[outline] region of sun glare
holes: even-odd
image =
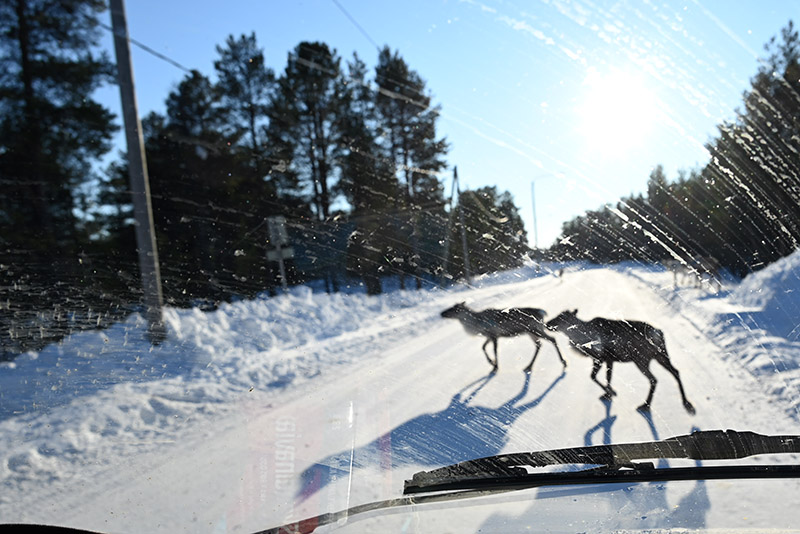
[[[588,147],[605,155],[622,155],[636,148],[646,141],[648,134],[654,126],[658,113],[657,99],[639,76],[621,71],[614,71],[607,74],[602,74],[596,70],[591,70],[585,80],[582,102],[578,109],[579,117],[579,129]]]

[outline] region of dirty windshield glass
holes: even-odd
[[[0,310],[0,522],[64,526],[100,532],[255,532],[286,524],[285,532],[310,531],[318,523],[298,521],[400,496],[413,474],[498,454],[661,440],[708,429],[786,436],[800,434],[800,38],[800,5],[793,1],[444,1],[172,2],[104,0],[1,0],[0,5]],[[701,480],[552,488],[371,511],[362,520],[342,515],[324,529],[358,531],[591,531],[798,528],[797,480]],[[723,460],[649,458],[654,468],[718,466]],[[792,454],[735,460],[725,465],[788,465],[799,459]],[[576,470],[579,466],[526,467],[531,471]]]

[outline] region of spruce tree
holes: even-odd
[[[706,144],[711,159],[702,169],[681,176],[676,183],[668,183],[658,167],[648,182],[648,198],[643,202],[636,198],[624,199],[616,211],[628,219],[620,222],[608,217],[609,209],[591,212],[564,225],[561,246],[556,247],[556,253],[605,261],[617,257],[649,261],[674,258],[676,254],[690,262],[692,256],[711,256],[735,274],[742,276],[796,250],[800,244],[800,141],[797,135],[800,123],[800,35],[791,21],[765,45],[767,55],[743,97],[743,108],[737,111],[736,118],[720,123],[716,137]],[[620,245],[615,252],[608,248],[609,240],[618,235]]]

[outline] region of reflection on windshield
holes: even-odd
[[[304,500],[332,481],[349,475],[352,469],[371,465],[389,469],[408,464],[431,466],[438,466],[498,454],[508,441],[506,434],[519,416],[536,407],[564,376],[563,372],[537,397],[524,403],[518,404],[527,396],[530,383],[530,375],[526,375],[523,387],[519,393],[497,408],[492,408],[470,405],[470,401],[495,375],[491,374],[466,386],[454,395],[446,409],[435,413],[421,415],[400,425],[367,445],[339,453],[326,458],[301,473],[301,495]]]

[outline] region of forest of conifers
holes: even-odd
[[[317,281],[330,291],[357,282],[376,295],[388,278],[408,287],[447,283],[465,276],[462,229],[472,273],[486,273],[520,265],[527,254],[558,261],[584,259],[602,263],[629,260],[653,262],[695,256],[713,257],[739,277],[797,249],[800,231],[800,39],[791,22],[766,47],[766,55],[734,119],[719,125],[717,136],[708,142],[709,164],[669,180],[658,165],[643,181],[648,192],[612,203],[563,224],[562,238],[546,251],[530,251],[520,215],[510,195],[492,186],[449,194],[453,163],[447,161],[448,142],[436,132],[440,109],[422,77],[392,48],[382,47],[373,70],[358,56],[344,57],[323,42],[302,42],[289,52],[282,72],[269,69],[255,34],[232,36],[218,46],[213,72],[188,71],[165,98],[166,112],[146,114],[142,122],[163,291],[166,303],[177,306],[216,302],[275,291],[281,281],[275,264],[267,260],[269,217],[284,216],[294,256],[286,262],[289,283]],[[0,292],[0,351],[16,352],[41,345],[76,328],[104,325],[135,310],[141,296],[127,167],[124,153],[104,168],[120,120],[90,96],[101,86],[116,83],[116,67],[98,45],[105,8],[103,0],[17,0],[0,3],[0,42]]]
[[[363,283],[369,293],[379,293],[387,277],[411,287],[457,279],[464,275],[463,248],[449,245],[455,231],[461,245],[461,220],[452,218],[444,183],[452,174],[445,159],[449,143],[437,134],[438,110],[422,77],[388,46],[380,50],[373,72],[354,54],[346,60],[323,42],[301,42],[289,53],[282,73],[268,68],[255,34],[232,36],[218,46],[213,73],[188,72],[165,98],[166,114],[148,113],[142,123],[164,301],[177,306],[213,303],[275,290],[281,282],[275,263],[267,261],[269,217],[284,216],[294,258],[287,259],[286,277],[291,284],[320,280],[330,292],[352,282]],[[91,97],[99,86],[116,83],[116,67],[98,46],[105,6],[102,0],[18,0],[0,4],[2,61],[0,124],[0,227],[3,349],[17,351],[86,324],[101,325],[131,311],[141,299],[132,205],[125,153],[104,169],[99,162],[110,153],[119,119]],[[522,222],[509,194],[486,186],[459,194],[473,274],[518,266],[528,249]]]
[[[743,103],[733,119],[718,125],[718,134],[705,145],[711,158],[703,168],[679,172],[676,180],[668,181],[661,166],[656,166],[647,179],[646,193],[629,197],[587,213],[563,225],[561,240],[548,251],[553,258],[586,259],[600,263],[630,260],[649,262],[700,257],[715,258],[721,266],[740,277],[759,269],[797,249],[800,242],[800,39],[791,20],[765,47],[766,55],[743,96]]]

